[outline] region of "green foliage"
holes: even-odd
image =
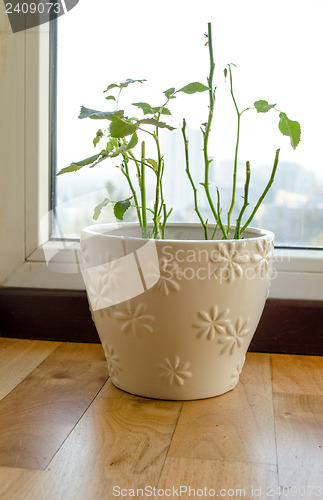
[[[93,163],[100,157],[101,153],[100,153],[85,159],[78,162],[72,162],[69,166],[62,169],[56,174],[57,176],[65,173],[78,171],[79,170],[83,167],[87,165],[89,165]]]
[[[148,103],[143,102],[139,102],[137,103],[133,103],[133,105],[139,108],[143,111],[144,115],[149,114],[154,114],[154,112],[152,108]]]
[[[81,106],[81,110],[79,116],[80,119],[86,118],[97,119],[108,119],[110,120],[114,118],[112,117],[119,117],[123,116],[123,111],[112,111],[114,112],[106,111],[98,111],[87,108],[83,106]]]
[[[125,150],[125,151],[129,150],[133,148],[137,145],[138,141],[138,136],[136,132],[134,132],[128,144],[126,145]]]
[[[167,99],[171,98],[172,96],[175,92],[175,88],[173,87],[170,88],[165,91],[164,92],[165,95]]]
[[[131,79],[127,79],[126,81],[119,84],[119,87],[120,89],[128,87],[129,84],[135,83],[137,82],[142,83],[146,81],[147,80],[143,79],[139,80],[140,79],[135,80]]]
[[[301,128],[299,123],[297,121],[293,121],[289,119],[285,113],[281,112],[280,111],[279,129],[283,135],[288,136],[290,137],[290,141],[293,148],[294,149],[296,148],[300,141],[301,132]]]
[[[96,147],[96,146],[104,135],[101,129],[99,129],[96,134],[96,136],[93,140],[93,143],[95,147]]]
[[[158,128],[166,128],[169,130],[175,130],[175,127],[168,125],[170,124],[165,123],[153,118],[148,118],[138,121],[138,124],[148,124],[153,125]]]
[[[144,102],[139,102],[137,103],[133,103],[133,105],[139,108],[143,111],[144,115],[149,114],[153,114],[151,115],[158,114],[171,115],[171,113],[169,109],[165,107],[161,106],[162,107],[153,107],[149,104]]]
[[[118,158],[118,164],[111,162],[119,171],[126,180],[130,194],[125,200],[115,201],[106,198],[95,207],[93,217],[96,221],[104,208],[112,202],[114,209],[114,216],[123,222],[125,213],[131,206],[135,208],[143,237],[164,238],[166,223],[172,211],[167,209],[164,196],[163,181],[165,167],[165,157],[162,152],[160,137],[163,129],[166,134],[176,129],[167,121],[171,114],[171,102],[181,94],[191,95],[208,91],[209,101],[207,109],[207,120],[201,126],[203,141],[204,178],[198,180],[196,185],[190,172],[189,159],[189,140],[186,134],[186,120],[183,119],[182,135],[184,140],[186,172],[193,191],[195,211],[203,228],[206,240],[209,234],[208,227],[209,221],[204,217],[198,205],[198,190],[202,187],[214,220],[215,228],[220,228],[224,239],[228,239],[231,227],[231,215],[236,205],[236,191],[241,120],[243,113],[255,109],[259,115],[273,110],[279,114],[279,131],[290,138],[291,145],[295,149],[300,140],[301,130],[299,123],[289,119],[285,113],[277,109],[276,105],[264,100],[255,101],[252,106],[240,111],[234,95],[232,69],[235,65],[230,63],[224,71],[225,78],[229,74],[230,93],[237,117],[236,142],[234,154],[231,204],[227,212],[227,225],[223,223],[223,211],[219,187],[210,190],[210,167],[215,168],[215,164],[208,154],[208,144],[214,115],[216,86],[213,85],[214,69],[215,65],[213,55],[211,23],[209,23],[207,36],[210,64],[206,85],[197,81],[189,83],[178,90],[171,86],[163,92],[163,102],[158,107],[142,101],[132,103],[141,117],[127,115],[124,109],[120,109],[119,102],[124,90],[131,85],[137,83],[143,84],[146,80],[142,79],[128,79],[120,83],[110,83],[104,91],[105,101],[116,108],[112,110],[99,111],[82,106],[80,111],[79,118],[107,120],[107,128],[98,130],[93,140],[94,148],[104,140],[107,146],[98,153],[78,162],[74,162],[60,171],[57,175],[77,171],[84,167],[93,168],[104,160]],[[249,204],[248,198],[251,175],[250,162],[246,162],[244,194],[235,227],[234,238],[238,239],[251,221],[273,183],[279,160],[279,148],[276,152],[270,177],[251,213],[247,221],[241,221]],[[155,195],[151,206],[147,206],[148,197],[146,191],[146,168],[151,170],[150,174],[155,176]],[[155,148],[155,153],[149,153],[152,157],[145,157],[145,139],[148,135]],[[153,229],[148,232],[147,215],[151,216]],[[212,238],[216,237],[214,229]]]
[[[221,228],[223,240],[229,238],[231,227],[231,216],[236,205],[236,197],[238,157],[240,139],[241,119],[243,113],[252,109],[256,109],[257,113],[267,113],[271,108],[279,112],[279,129],[282,134],[290,137],[291,145],[295,149],[300,140],[301,129],[299,123],[289,120],[286,113],[280,111],[276,108],[276,104],[270,104],[265,100],[259,100],[254,102],[254,106],[240,111],[234,93],[232,71],[231,67],[236,65],[230,64],[224,71],[225,79],[229,71],[230,81],[230,91],[237,118],[237,131],[233,166],[232,189],[231,203],[227,213],[227,226],[223,224],[220,192],[218,187],[216,187],[216,198],[213,199],[209,187],[209,177],[210,167],[212,160],[208,155],[208,142],[214,114],[214,108],[216,87],[213,84],[213,77],[215,65],[213,55],[211,22],[208,24],[207,43],[209,50],[209,75],[207,79],[209,91],[209,96],[208,117],[206,122],[202,124],[201,129],[203,135],[204,177],[204,181],[198,183],[204,187],[205,194],[209,207],[214,218],[215,226]],[[246,162],[246,169],[243,202],[236,223],[234,235],[234,239],[239,239],[243,232],[252,221],[256,213],[273,183],[278,165],[279,159],[279,149],[275,152],[275,157],[270,177],[259,198],[252,210],[250,215],[246,222],[242,223],[242,218],[249,203],[248,199],[251,175],[251,170],[249,161]],[[188,146],[188,139],[185,131],[186,123],[184,119],[182,130],[185,148],[186,171],[193,190],[194,200],[194,207],[204,230],[205,238],[208,239],[208,220],[204,219],[199,209],[197,197],[197,189],[190,172]],[[200,84],[196,83],[187,86],[180,90],[188,93],[198,90]],[[212,239],[215,235],[215,229],[212,236]]]
[[[197,92],[203,92],[210,89],[206,86],[201,83],[197,82],[193,82],[180,89],[178,92],[183,92],[187,94],[193,94]]]
[[[300,142],[301,132],[301,128],[299,122],[290,120],[284,112],[279,112],[279,129],[282,134],[290,137],[290,141],[294,150]],[[258,113],[266,113],[271,109],[275,109],[278,111],[275,104],[270,104],[264,100],[259,100],[254,103],[254,107],[255,107]]]
[[[127,199],[125,200],[116,202],[114,206],[114,213],[117,219],[121,221],[123,220],[126,210],[131,206],[129,199]]]
[[[110,202],[111,201],[107,198],[106,198],[96,206],[94,210],[93,219],[96,220],[97,220],[100,215],[103,208],[107,206]]]
[[[115,138],[122,138],[135,133],[138,128],[138,125],[127,120],[121,117],[115,117],[111,123],[110,126],[110,135]]]
[[[126,81],[119,84],[114,84],[116,83],[109,84],[107,88],[103,91],[104,93],[109,91],[114,88],[118,88],[122,90],[124,88],[128,87],[129,84],[135,83],[137,82],[142,83],[147,80],[143,79],[139,80],[127,79]]]
[[[261,100],[254,102],[254,106],[256,109],[258,113],[265,113],[272,109],[277,105],[275,104],[270,104],[266,101],[264,100]]]
[[[157,172],[158,168],[158,166],[157,162],[153,159],[147,158],[143,158],[142,161],[148,164],[152,167],[155,172]]]

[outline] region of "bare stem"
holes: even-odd
[[[209,160],[208,151],[208,144],[209,136],[213,119],[214,104],[215,98],[215,91],[213,88],[213,78],[215,65],[214,61],[212,40],[212,36],[211,23],[208,23],[208,44],[209,50],[210,68],[210,72],[207,80],[209,88],[209,109],[208,120],[206,124],[205,130],[203,131],[204,145],[203,143],[204,161],[205,168],[204,171],[204,181],[203,185],[205,190],[205,192],[210,208],[215,220],[218,224],[218,216],[210,194],[209,187],[209,170],[210,164],[212,160]]]
[[[236,190],[237,174],[238,152],[239,147],[240,131],[240,124],[241,114],[239,111],[235,98],[233,90],[232,73],[231,67],[229,64],[230,86],[230,90],[234,105],[236,110],[237,116],[237,134],[235,150],[234,165],[233,176],[232,193],[232,197],[230,207],[227,214],[227,230],[229,233],[230,229],[231,217],[233,209],[235,205]]]
[[[160,193],[162,174],[163,167],[161,154],[158,133],[158,129],[155,134],[153,134],[157,149],[158,165],[156,175],[156,186],[155,197],[154,212],[153,221],[154,225],[153,232],[154,238],[161,238],[160,229],[159,219],[160,207]]]
[[[254,207],[250,216],[246,222],[241,229],[241,233],[245,230],[253,219],[259,207],[263,201],[272,184],[273,184],[279,160],[279,157],[280,149],[276,149],[275,157],[274,161],[270,178],[262,194],[259,198],[255,206]]]
[[[145,156],[145,143],[146,142],[142,141],[141,146],[141,165],[140,169],[141,173],[140,178],[141,203],[142,217],[143,237],[146,238],[147,236],[147,221],[146,200],[146,196],[145,175],[145,164],[143,160],[144,160]]]
[[[186,172],[193,190],[194,200],[194,209],[200,221],[202,226],[203,226],[205,239],[208,239],[207,223],[204,221],[202,216],[198,208],[197,195],[197,189],[195,185],[194,181],[190,172],[189,159],[189,155],[188,140],[186,134],[186,122],[185,117],[183,120],[182,133],[184,141],[185,150]]]
[[[220,193],[218,187],[217,189],[217,212],[218,222],[223,234],[223,235],[222,239],[226,240],[228,239],[227,232],[222,222],[221,217],[221,212]],[[215,236],[215,232],[214,230],[214,234]]]
[[[238,217],[236,221],[236,227],[234,237],[234,239],[239,239],[240,237],[240,230],[242,217],[245,211],[249,204],[248,199],[249,194],[250,174],[250,164],[248,160],[246,163],[246,179],[244,187],[244,203],[239,213]]]
[[[128,184],[132,193],[134,200],[137,212],[138,221],[141,227],[142,227],[142,222],[139,204],[138,205],[138,200],[135,188],[134,188],[130,175],[128,165],[129,160],[127,156],[123,154],[123,163],[124,169],[121,170],[125,176],[128,182]]]

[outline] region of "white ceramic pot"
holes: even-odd
[[[242,240],[220,240],[204,240],[201,227],[197,224],[169,224],[165,240],[145,240],[140,237],[140,228],[134,223],[91,225],[82,231],[81,246],[83,261],[83,274],[93,318],[105,352],[112,382],[117,387],[133,394],[152,398],[177,400],[198,399],[219,395],[234,388],[238,382],[247,350],[261,316],[270,285],[274,234],[268,231],[253,228],[247,229]]]

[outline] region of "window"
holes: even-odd
[[[202,41],[208,20],[212,21],[217,70],[216,79],[225,93],[222,71],[225,64],[233,61],[238,67],[234,74],[237,98],[243,107],[259,97],[278,102],[292,119],[299,119],[303,128],[302,142],[294,155],[286,138],[272,137],[273,125],[268,114],[261,121],[263,133],[260,138],[245,136],[239,159],[244,160],[244,148],[255,156],[249,156],[256,177],[264,166],[271,165],[274,149],[281,147],[280,176],[289,168],[294,173],[288,185],[281,180],[279,196],[281,211],[286,218],[286,204],[294,215],[293,230],[287,241],[279,240],[280,244],[289,246],[288,250],[279,250],[277,257],[278,278],[272,284],[271,297],[323,299],[323,263],[320,230],[322,177],[318,149],[320,141],[318,125],[308,133],[306,124],[320,116],[319,88],[323,78],[317,63],[318,49],[321,45],[319,20],[322,8],[319,1],[301,2],[297,1],[271,2],[269,11],[258,2],[222,2],[221,17],[213,11],[215,2],[202,0],[198,4],[164,1],[159,12],[153,2],[123,2],[122,13],[105,1],[97,0],[94,5],[84,0],[58,21],[57,135],[57,170],[87,156],[92,149],[91,140],[97,129],[97,123],[77,119],[81,104],[98,109],[109,106],[101,93],[111,81],[121,82],[126,78],[146,78],[147,82],[141,86],[143,100],[159,101],[163,91],[171,85],[179,86],[194,80],[205,81],[208,65],[208,56]],[[5,32],[9,57],[2,64],[0,75],[2,113],[0,141],[3,161],[1,171],[0,193],[1,231],[5,231],[0,253],[6,265],[1,268],[1,285],[58,288],[84,288],[80,273],[51,273],[45,262],[39,224],[48,209],[48,109],[49,25],[13,35],[1,23],[0,27],[1,35]],[[91,212],[96,201],[105,195],[106,182],[117,183],[113,167],[106,168],[107,162],[102,162],[102,168],[89,177],[87,171],[61,176],[57,185],[57,206],[63,207],[62,224],[52,236],[76,236],[83,225],[92,223]],[[189,101],[183,98],[184,113],[188,119],[186,102],[190,103],[190,141],[194,142],[201,119],[205,116],[204,105],[193,96]],[[218,166],[232,159],[232,145],[223,145],[220,139],[223,121],[218,110],[214,157]],[[95,194],[83,211],[88,219],[81,220],[81,204],[76,205],[74,198],[84,195],[88,199],[87,189]],[[74,254],[69,245],[61,255],[63,262],[73,262]],[[183,112],[178,101],[173,117],[180,124]],[[278,194],[272,192],[275,201],[267,212],[271,222],[279,220],[277,216],[271,216]],[[60,243],[54,240],[44,244],[55,252]],[[307,205],[313,209],[309,224],[305,220]],[[223,177],[213,180],[224,185],[228,182],[222,171]],[[305,198],[298,197],[297,190],[301,184]],[[282,82],[293,82],[283,93]],[[263,224],[280,234],[265,219]],[[184,217],[195,217],[188,208]],[[176,217],[183,216],[182,203]],[[305,235],[305,227],[313,231],[310,236]],[[266,75],[270,73],[274,78],[270,83]],[[6,15],[2,9],[0,16],[2,22]],[[170,150],[175,138],[169,137]],[[125,98],[133,102],[130,92]],[[309,247],[306,251],[292,247]],[[240,83],[248,81],[248,86],[242,87]],[[254,146],[261,145],[260,154]],[[252,31],[253,38],[245,37]],[[108,209],[103,217],[109,217]]]
[[[126,106],[135,100],[161,102],[163,91],[171,86],[179,88],[192,81],[206,82],[208,67],[208,54],[203,37],[208,21],[212,22],[216,69],[215,78],[217,85],[214,125],[210,147],[214,168],[213,184],[221,186],[223,208],[228,207],[235,145],[236,117],[229,91],[229,82],[224,81],[223,70],[229,61],[238,65],[233,71],[235,93],[240,109],[251,106],[255,100],[265,99],[283,109],[291,119],[297,119],[302,125],[302,141],[295,152],[288,144],[288,138],[279,136],[277,114],[273,111],[261,117],[255,110],[243,115],[241,122],[240,167],[238,184],[243,195],[244,161],[250,160],[253,190],[250,194],[250,207],[254,204],[269,177],[276,148],[281,147],[280,160],[276,180],[253,224],[275,231],[277,246],[323,248],[323,173],[320,154],[320,114],[323,110],[318,98],[323,78],[322,70],[318,64],[318,49],[323,43],[323,35],[320,27],[323,11],[321,0],[307,2],[290,0],[270,2],[270,7],[256,0],[220,2],[205,0],[195,3],[165,1],[156,11],[156,5],[146,0],[138,2],[124,1],[121,13],[104,0],[98,0],[94,8],[86,2],[80,3],[75,10],[58,21],[57,146],[57,170],[94,154],[92,139],[103,121],[77,120],[81,105],[95,109],[113,110],[113,101],[105,101],[103,91],[110,83],[123,81],[127,78],[146,78],[148,82],[123,91]],[[75,174],[67,174],[57,179],[56,201],[58,206],[60,228],[54,234],[77,238],[82,226],[92,223],[93,207],[107,195],[106,186],[113,198],[128,196],[122,189],[122,176],[107,160],[91,170],[87,167]],[[193,208],[192,192],[184,170],[184,152],[180,131],[164,133],[166,164],[165,172],[168,204],[174,207],[173,220],[197,220]],[[173,106],[173,124],[180,127],[183,115],[188,120],[191,150],[191,167],[196,180],[203,161],[200,124],[206,120],[208,95],[179,96]],[[99,221],[114,220],[111,208],[107,208]],[[203,207],[204,194],[201,186],[200,203]]]

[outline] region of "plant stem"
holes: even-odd
[[[230,90],[234,105],[236,110],[237,116],[237,135],[235,151],[234,163],[233,178],[232,191],[232,195],[231,204],[227,214],[227,231],[230,232],[230,225],[232,212],[235,205],[236,190],[237,174],[238,152],[239,147],[240,131],[240,122],[241,114],[239,111],[235,98],[233,90],[232,77],[232,72],[231,67],[229,64],[230,86]]]
[[[167,214],[165,202],[163,205],[163,210],[164,216],[163,223],[161,225],[162,239],[166,238],[165,237],[165,229],[167,220],[171,213],[173,209],[171,208],[169,212]]]
[[[139,204],[138,205],[138,200],[137,195],[132,182],[129,172],[128,164],[129,160],[127,156],[123,154],[123,161],[124,169],[121,169],[121,170],[127,179],[128,183],[129,186],[133,196],[137,212],[138,221],[141,227],[142,227],[142,222]]]
[[[244,203],[241,209],[237,219],[236,222],[236,227],[234,237],[234,239],[239,239],[240,237],[240,230],[242,217],[245,211],[249,204],[248,199],[249,194],[250,174],[250,164],[248,160],[246,163],[246,179],[244,189]]]
[[[259,207],[264,199],[272,184],[273,183],[277,168],[279,160],[279,157],[280,149],[276,149],[275,157],[274,161],[270,178],[262,194],[259,198],[250,216],[244,225],[241,230],[241,234],[246,229],[254,217]]]
[[[143,237],[146,238],[147,236],[147,222],[146,201],[146,196],[145,175],[145,165],[143,159],[144,161],[145,155],[145,143],[146,142],[142,141],[141,146],[141,166],[140,168],[141,172],[140,181],[141,201],[142,219]]]
[[[154,137],[157,149],[158,162],[158,166],[156,176],[156,183],[155,200],[154,209],[153,224],[154,222],[153,232],[154,238],[161,237],[160,231],[159,218],[160,191],[160,187],[162,175],[162,160],[159,141],[158,132],[158,128],[156,132],[153,136]]]
[[[220,193],[218,187],[217,190],[217,214],[220,228],[221,228],[223,235],[222,239],[227,240],[228,238],[227,233],[221,219],[221,210],[220,197]],[[214,230],[214,234],[215,236],[215,232]]]
[[[209,50],[210,68],[210,72],[207,80],[209,88],[209,109],[208,120],[206,126],[205,131],[203,131],[204,142],[203,146],[205,171],[204,172],[204,186],[205,192],[208,202],[216,223],[218,223],[218,216],[211,197],[209,189],[209,167],[212,160],[209,160],[208,153],[208,141],[212,122],[213,118],[214,102],[214,95],[215,91],[213,88],[213,78],[215,65],[214,60],[213,53],[212,36],[211,23],[208,23],[208,44]]]
[[[198,208],[197,197],[197,189],[194,182],[190,172],[189,161],[188,140],[186,134],[186,122],[185,117],[183,120],[182,133],[184,141],[185,151],[186,168],[186,172],[192,187],[194,196],[194,208],[203,227],[204,231],[204,235],[206,240],[208,239],[208,235],[207,224],[203,219],[200,212]]]

